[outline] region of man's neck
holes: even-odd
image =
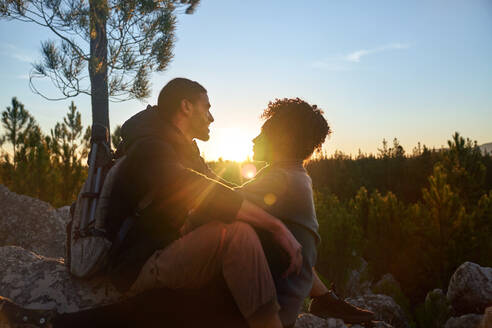
[[[190,144],[194,142],[193,141],[194,137],[189,133],[189,129],[187,129],[187,126],[180,120],[176,119],[171,121],[172,125],[178,129],[184,137],[186,141],[188,141]]]

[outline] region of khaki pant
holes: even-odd
[[[279,309],[273,279],[260,242],[256,233],[248,224],[241,222],[226,224],[218,222],[210,222],[187,234],[164,249],[156,251],[142,268],[137,279],[131,288],[132,293],[137,293],[150,289],[161,287],[165,287],[173,289],[193,289],[203,287],[214,278],[223,275],[227,285],[243,316],[248,320],[253,320],[259,317],[276,313]]]

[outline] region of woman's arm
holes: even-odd
[[[243,221],[253,226],[270,232],[274,241],[278,243],[287,253],[290,259],[290,264],[284,275],[285,277],[294,272],[299,275],[303,262],[302,253],[302,245],[297,241],[288,228],[278,219],[252,203],[244,199],[235,219]]]

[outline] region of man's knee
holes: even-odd
[[[249,238],[258,239],[258,237],[254,229],[248,224],[244,222],[238,221],[235,222],[230,224],[230,228],[232,232],[232,234],[237,235],[244,236]]]
[[[235,222],[228,225],[228,242],[236,244],[241,243],[244,247],[255,248],[261,248],[261,243],[256,232],[249,224],[242,222]]]

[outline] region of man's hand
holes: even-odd
[[[259,207],[248,201],[244,200],[238,213],[236,218],[253,226],[270,232],[274,241],[280,245],[282,249],[286,251],[290,259],[289,267],[283,275],[285,277],[294,272],[299,274],[301,270],[303,261],[302,254],[302,247],[285,225],[277,218],[271,215]]]

